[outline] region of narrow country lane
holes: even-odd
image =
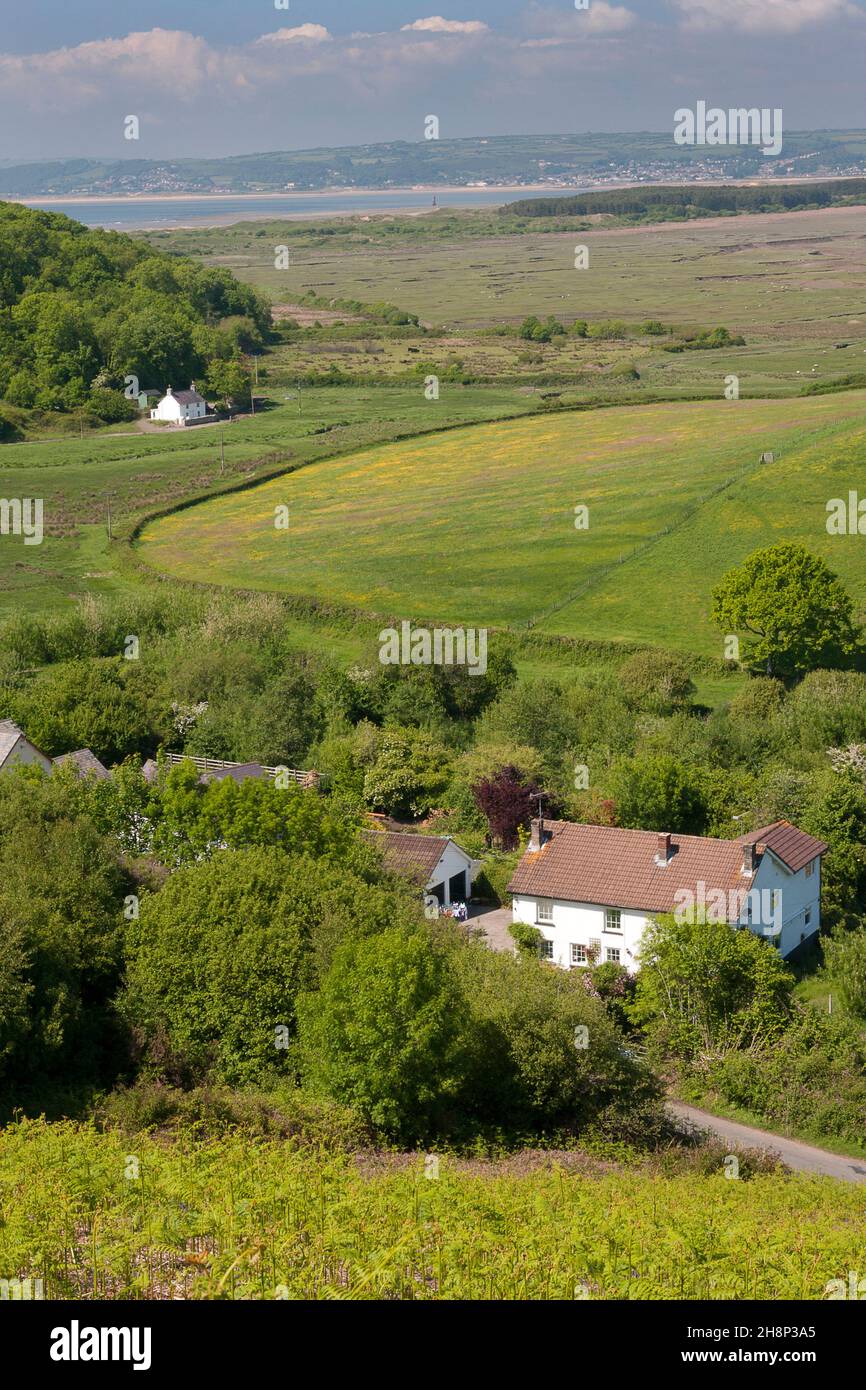
[[[688,1125],[708,1132],[718,1137],[746,1147],[758,1148],[777,1153],[785,1164],[793,1170],[823,1174],[840,1180],[857,1183],[866,1183],[866,1160],[839,1155],[801,1142],[716,1116],[692,1106],[676,1101],[668,1101],[668,1110],[676,1117]]]

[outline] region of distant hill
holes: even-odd
[[[410,185],[527,184],[644,178],[653,183],[678,175],[692,178],[866,174],[866,132],[860,131],[786,132],[782,155],[766,158],[757,148],[676,146],[670,132],[475,137],[455,139],[404,141],[349,147],[263,153],[208,159],[150,160],[60,159],[0,167],[0,196],[25,197],[172,192],[185,193],[283,191],[289,186],[305,191],[334,187],[384,188]]]

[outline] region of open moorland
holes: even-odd
[[[639,369],[641,393],[722,395],[726,373],[739,373],[742,394],[760,396],[797,390],[806,380],[820,382],[866,370],[866,269],[862,252],[866,215],[861,207],[709,219],[696,223],[607,228],[600,217],[575,220],[575,230],[556,231],[512,223],[504,234],[492,212],[444,212],[416,218],[355,218],[324,224],[278,223],[150,234],[152,245],[206,259],[267,292],[275,304],[293,304],[306,293],[365,301],[389,301],[415,313],[429,327],[423,353],[443,365],[458,356],[468,375],[557,378],[572,387],[566,399],[585,399],[609,383],[610,373],[627,361]],[[405,371],[412,364],[405,350],[392,349],[382,362],[365,361],[348,335],[329,352],[314,335],[291,340],[292,369],[329,369],[331,361],[345,370]],[[532,362],[515,329],[528,314],[562,318],[563,323],[620,321],[629,329],[626,338],[567,336],[531,346]],[[665,353],[664,340],[636,332],[644,321],[657,321],[670,331],[724,325],[746,344],[724,352]],[[589,248],[589,270],[575,270],[575,244]],[[289,247],[289,267],[275,270],[275,246]]]

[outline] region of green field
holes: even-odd
[[[756,548],[782,538],[801,541],[828,560],[850,585],[861,608],[866,608],[866,569],[858,537],[830,537],[826,531],[826,501],[853,488],[866,456],[865,393],[788,400],[666,404],[520,419],[414,439],[327,461],[245,491],[164,517],[143,530],[139,551],[151,566],[180,578],[325,598],[386,615],[544,631],[585,638],[658,643],[721,658],[723,644],[709,622],[710,588],[725,570]],[[574,508],[589,507],[589,529],[576,530]],[[275,507],[289,507],[289,530],[275,528]],[[777,456],[773,464],[759,464],[760,453],[769,449]]]
[[[265,410],[225,426],[129,435],[111,431],[0,446],[0,496],[44,498],[45,538],[41,545],[25,546],[18,536],[0,537],[0,612],[57,610],[88,594],[106,594],[128,587],[135,578],[118,571],[118,542],[142,514],[261,475],[335,453],[430,428],[430,408],[420,387],[367,388],[318,388],[288,400],[289,387],[273,387]],[[538,402],[511,387],[456,388],[441,405],[436,422],[445,426],[537,409]],[[109,543],[107,524],[110,505],[114,543]]]
[[[148,1135],[99,1134],[91,1128],[34,1121],[9,1126],[0,1133],[0,1267],[8,1277],[43,1279],[45,1298],[146,1299],[151,1298],[416,1300],[823,1299],[828,1282],[861,1267],[866,1224],[860,1190],[831,1180],[765,1174],[727,1182],[721,1161],[712,1173],[645,1171],[572,1153],[555,1155],[541,1165],[528,1154],[494,1164],[441,1159],[437,1180],[426,1180],[423,1155],[349,1155],[295,1151],[283,1141],[253,1142],[236,1133],[222,1139],[165,1142]]]

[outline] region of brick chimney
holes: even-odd
[[[756,846],[751,843],[743,845],[742,868],[743,875],[753,875],[756,865]]]
[[[667,865],[671,856],[671,834],[668,832],[659,832],[657,838],[657,850],[655,858],[655,862],[660,865]]]
[[[545,829],[543,817],[539,816],[540,817],[531,819],[530,824],[531,835],[528,847],[530,851],[537,851],[550,839],[550,833]]]

